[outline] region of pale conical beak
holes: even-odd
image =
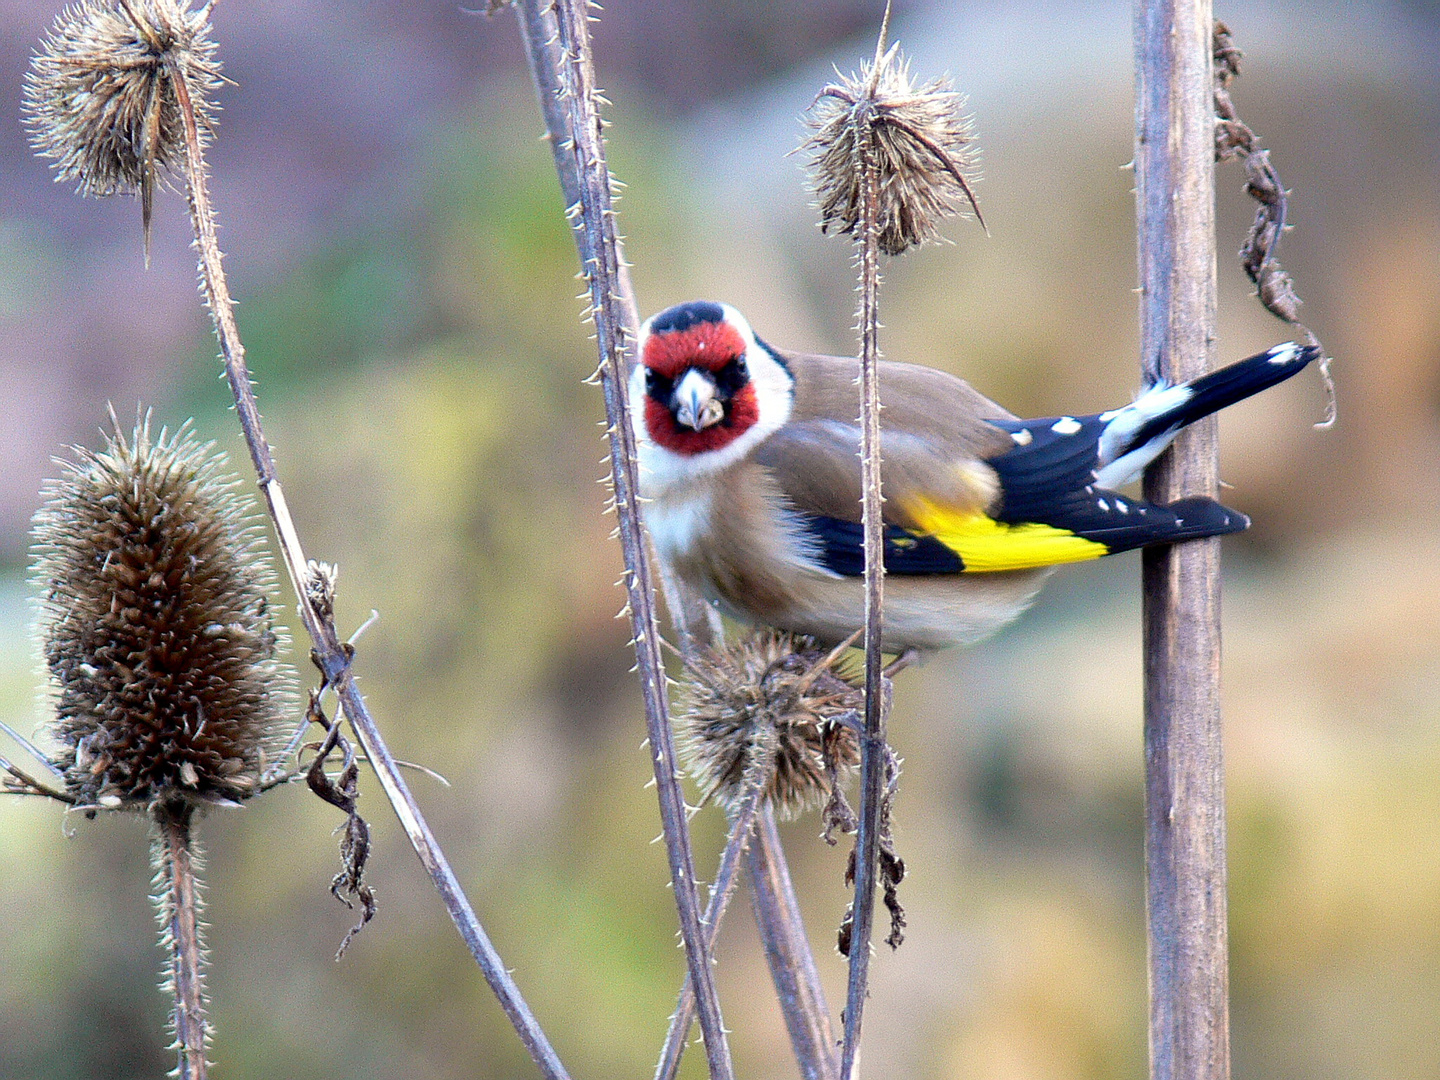
[[[671,399],[671,406],[678,424],[688,427],[698,432],[721,421],[724,416],[724,403],[718,396],[714,380],[707,374],[693,368],[688,370],[676,386]]]

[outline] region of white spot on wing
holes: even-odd
[[[1116,502],[1116,508],[1123,514],[1128,514],[1129,510],[1128,505],[1123,500],[1117,499]]]
[[[1051,430],[1057,434],[1064,435],[1072,435],[1080,431],[1082,426],[1077,420],[1072,417],[1066,416],[1060,418],[1052,425]]]
[[[1296,360],[1300,352],[1299,346],[1292,342],[1288,342],[1276,346],[1269,350],[1269,360],[1270,364],[1282,365],[1292,363]]]
[[[1012,440],[1019,446],[1025,446],[1030,444],[1033,440],[1033,435],[1027,427],[1011,433]]]
[[[1104,499],[1098,499],[1097,505],[1102,512],[1108,512],[1110,508],[1108,502]]]

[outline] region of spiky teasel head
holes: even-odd
[[[43,40],[25,78],[23,112],[36,153],[53,160],[57,181],[74,182],[87,197],[141,192],[147,241],[154,187],[161,173],[181,169],[186,152],[184,127],[173,79],[183,77],[194,105],[200,139],[207,140],[215,110],[208,97],[221,83],[207,6],[193,10],[176,0],[81,0],[59,14],[48,37]]]
[[[38,628],[56,711],[51,733],[62,748],[55,761],[80,806],[144,808],[158,801],[191,805],[242,800],[256,793],[294,723],[294,675],[277,657],[285,638],[271,616],[275,581],[250,504],[237,491],[238,481],[224,474],[225,459],[197,441],[187,424],[173,435],[152,436],[147,416],[128,439],[118,428],[98,453],[76,447],[60,478],[47,485],[44,503],[33,519],[34,580],[40,591]]]
[[[871,168],[875,174],[877,242],[880,250],[892,256],[937,237],[940,221],[969,208],[984,225],[970,186],[975,174],[973,121],[965,114],[965,99],[944,76],[915,87],[907,60],[898,52],[898,44],[885,49],[888,10],[874,61],[862,64],[860,73],[844,77],[820,90],[807,121],[813,132],[804,145],[815,152],[810,167],[823,229],[854,235],[860,222],[863,171]]]
[[[824,803],[832,791],[832,779],[843,783],[859,760],[859,745],[855,727],[834,720],[841,714],[859,709],[864,695],[836,665],[839,649],[832,653],[818,648],[812,639],[775,631],[764,631],[715,651],[706,651],[690,662],[682,683],[682,705],[675,715],[679,751],[704,795],[734,814],[756,784],[782,815],[793,816]]]

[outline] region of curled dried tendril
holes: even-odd
[[[878,878],[882,888],[882,897],[890,917],[890,931],[885,943],[895,951],[904,942],[905,912],[898,898],[898,887],[905,877],[906,869],[904,861],[896,852],[892,828],[893,800],[898,791],[901,761],[887,746],[885,769],[885,786],[881,801],[878,838],[879,864]],[[836,826],[843,832],[854,832],[858,824],[855,815],[841,795],[833,804],[834,818],[831,807],[827,807],[825,840],[834,845],[833,830]],[[837,947],[842,956],[849,957],[852,939],[854,911],[851,903],[837,933]],[[855,880],[857,848],[851,848],[844,880],[847,886],[853,886]]]
[[[1229,89],[1238,74],[1241,55],[1226,24],[1217,20],[1214,26],[1213,49],[1215,79],[1214,98],[1216,117],[1216,158],[1217,162],[1243,161],[1246,177],[1246,191],[1258,204],[1256,215],[1238,255],[1243,269],[1255,285],[1262,305],[1270,312],[1296,329],[1305,343],[1321,347],[1322,357],[1318,365],[1328,397],[1326,417],[1315,427],[1325,429],[1334,425],[1337,415],[1336,394],[1328,356],[1314,334],[1299,320],[1300,297],[1296,294],[1292,279],[1276,258],[1276,251],[1287,226],[1288,194],[1270,158],[1270,151],[1261,147],[1259,138],[1239,117]]]

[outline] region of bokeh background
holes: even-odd
[[[578,313],[576,263],[511,13],[488,19],[452,1],[224,0],[214,18],[227,75],[212,185],[261,401],[308,552],[341,565],[341,625],[382,613],[363,641],[357,670],[396,753],[443,771],[454,785],[415,784],[486,925],[576,1077],[649,1076],[682,972],[637,699],[603,497],[598,392],[581,384],[595,360]],[[1248,57],[1234,97],[1294,192],[1283,257],[1337,366],[1340,423],[1318,433],[1325,398],[1311,374],[1228,412],[1222,424],[1227,500],[1255,517],[1250,533],[1226,540],[1225,655],[1235,1075],[1400,1080],[1440,1075],[1440,36],[1435,2],[1231,3],[1218,5]],[[1027,618],[985,646],[941,656],[900,679],[892,733],[907,762],[897,812],[910,936],[876,960],[864,1055],[869,1076],[1033,1080],[1143,1077],[1146,1054],[1137,558],[1063,570]],[[944,245],[889,263],[883,305],[887,353],[953,370],[1021,414],[1100,410],[1125,400],[1138,382],[1131,177],[1132,81],[1128,4],[900,0],[895,27],[922,74],[949,70],[970,96],[984,151],[980,196],[993,235],[957,222]],[[835,351],[851,348],[849,249],[816,229],[796,156],[797,119],[831,71],[869,54],[878,0],[614,0],[595,28],[601,78],[615,102],[611,145],[638,292],[646,312],[696,295],[733,301],[776,344]],[[29,733],[41,719],[25,585],[27,529],[51,455],[96,441],[108,401],[126,418],[141,401],[172,426],[188,417],[245,465],[195,281],[181,196],[159,200],[153,270],[144,272],[135,200],[80,201],[29,154],[17,113],[22,73],[55,3],[3,0],[0,20],[0,718]],[[364,786],[381,912],[339,965],[331,957],[352,916],[327,896],[339,816],[297,787],[207,820],[216,1078],[496,1078],[534,1075],[373,785]],[[143,821],[63,821],[55,805],[0,798],[0,1078],[152,1079],[168,1070]],[[744,900],[719,945],[720,987],[740,1076],[795,1075]],[[1220,354],[1233,360],[1287,336],[1258,306],[1232,257],[1252,214],[1234,166],[1220,170]],[[830,943],[846,903],[843,861],[808,819],[785,830],[806,914],[837,1007],[844,969]],[[724,822],[709,808],[694,820],[701,866],[713,866]]]

